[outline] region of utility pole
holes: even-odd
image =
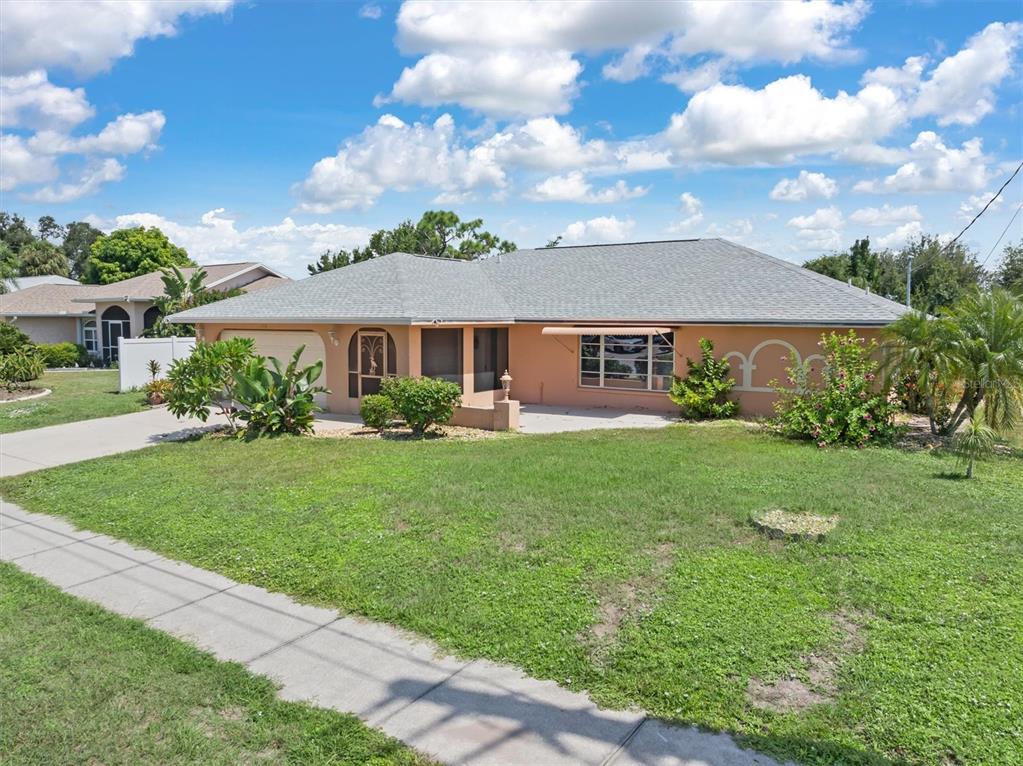
[[[906,296],[905,303],[907,308],[911,308],[911,298],[912,276],[912,271],[913,257],[911,254],[908,258],[906,276]]]

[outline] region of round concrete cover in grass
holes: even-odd
[[[799,513],[788,511],[784,509],[770,509],[756,513],[751,516],[751,523],[758,529],[765,533],[770,537],[797,540],[821,540],[836,527],[839,520],[838,516],[822,516],[806,513]]]

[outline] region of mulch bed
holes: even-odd
[[[772,538],[795,540],[821,540],[836,527],[839,520],[837,516],[822,516],[805,513],[796,513],[780,509],[772,509],[751,515],[750,521],[752,525]]]
[[[0,389],[0,402],[15,402],[31,398],[45,393],[49,393],[48,389],[36,388],[19,389],[12,392],[5,389]]]
[[[463,427],[446,425],[432,427],[421,437],[413,434],[411,429],[406,427],[396,427],[381,431],[366,428],[350,429],[332,429],[313,434],[319,438],[347,438],[378,439],[402,441],[448,439],[463,440],[478,440],[496,438],[505,435],[492,431]]]

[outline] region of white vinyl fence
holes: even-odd
[[[121,392],[144,386],[151,378],[148,368],[149,361],[155,359],[160,365],[159,377],[165,377],[173,361],[190,355],[196,344],[195,338],[180,337],[160,338],[140,338],[128,339],[121,337],[118,342],[118,358]]]

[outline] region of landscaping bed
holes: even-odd
[[[356,717],[277,699],[273,683],[252,675],[237,664],[222,662],[162,633],[79,600],[4,563],[0,566],[0,749],[0,761],[12,764],[242,764],[378,764],[382,766],[425,766],[430,762],[397,742],[363,725]]]
[[[640,706],[661,718],[737,733],[746,745],[777,756],[811,764],[998,764],[1023,762],[1020,713],[1023,703],[1023,571],[1018,562],[1023,543],[1023,463],[1003,456],[979,464],[974,481],[947,481],[955,459],[939,450],[825,449],[750,431],[739,423],[711,428],[680,425],[657,430],[603,431],[471,441],[358,439],[197,440],[35,473],[0,482],[2,495],[32,511],[61,514],[78,524],[309,602],[329,605],[418,631],[460,655],[508,661],[616,707]],[[822,541],[771,540],[749,524],[752,515],[766,508],[841,519]]]

